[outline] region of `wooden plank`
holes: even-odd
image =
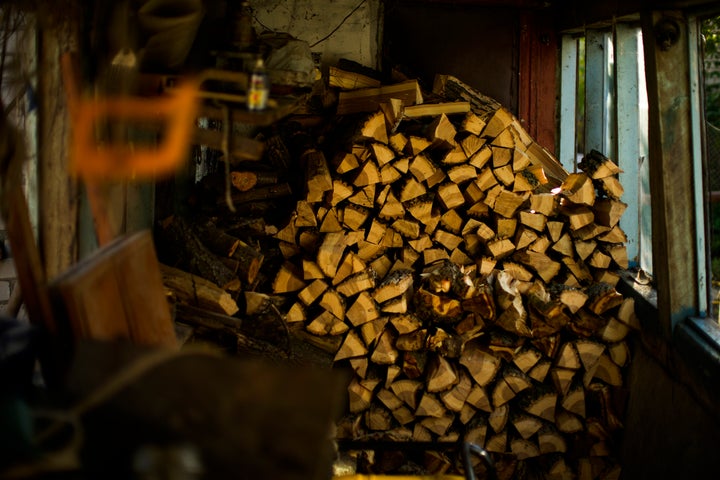
[[[0,210],[9,242],[12,250],[17,279],[27,311],[30,323],[52,334],[58,334],[58,328],[47,290],[46,279],[39,250],[37,246],[30,221],[27,202],[22,187],[22,155],[21,142],[15,130],[8,124],[4,109],[0,118],[0,131],[3,138],[0,142]]]
[[[337,87],[344,90],[352,90],[362,88],[372,88],[381,86],[381,82],[378,80],[367,76],[360,73],[347,71],[334,66],[329,66],[329,85],[332,87]]]
[[[38,179],[39,245],[47,277],[52,279],[77,261],[77,225],[79,198],[78,180],[68,176],[71,149],[69,132],[72,128],[67,105],[66,85],[63,80],[60,60],[63,53],[74,49],[80,40],[80,23],[74,15],[64,15],[61,20],[42,30],[39,35],[38,82],[37,96],[39,100],[38,121]]]
[[[578,56],[578,40],[573,36],[568,34],[563,36],[561,41],[560,104],[560,136],[558,159],[566,170],[570,172],[575,171],[576,157],[576,116]]]
[[[379,109],[381,103],[386,102],[393,98],[397,98],[403,101],[403,105],[413,105],[421,103],[423,100],[419,84],[416,80],[410,80],[396,84],[373,88],[360,89],[351,91],[344,91],[339,93],[337,111],[337,115],[344,115],[353,113],[368,112],[373,112]]]
[[[686,214],[694,204],[693,164],[691,138],[690,97],[688,50],[687,29],[682,12],[653,11],[641,15],[644,47],[649,109],[649,155],[653,160],[653,167],[650,171],[650,181],[652,216],[653,277],[656,282],[659,320],[664,335],[669,339],[675,325],[684,318],[698,314],[698,301],[695,232],[694,216]],[[655,42],[655,24],[666,16],[673,18],[680,30],[677,42],[665,51]]]
[[[405,107],[403,110],[403,116],[409,118],[416,118],[426,116],[434,116],[442,114],[451,114],[468,113],[470,110],[470,103],[466,101],[459,101],[457,102],[447,102],[432,104],[423,104]]]
[[[163,284],[167,292],[171,294],[176,308],[182,305],[186,305],[211,314],[216,313],[229,316],[236,314],[239,310],[237,303],[229,293],[208,280],[179,269],[165,265],[160,265]],[[102,275],[106,273],[96,267],[94,272],[72,274],[81,279],[81,274],[92,278],[93,276],[103,280]],[[119,311],[114,311],[107,315],[112,321],[117,315],[122,314],[122,305]],[[114,302],[111,298],[107,303]],[[91,304],[91,309],[96,306]],[[129,331],[125,332],[129,335]]]
[[[537,12],[525,12],[520,15],[521,27],[520,31],[519,64],[520,72],[518,90],[518,116],[523,126],[534,140],[552,153],[555,153],[555,135],[556,129],[555,110],[555,96],[542,93],[556,91],[557,38],[555,32],[550,26],[554,25],[553,20],[548,15]]]
[[[144,345],[173,347],[177,346],[170,309],[164,293],[163,283],[151,234],[147,230],[121,237],[103,247],[56,278],[49,286],[58,301],[57,308],[66,314],[75,339],[111,340],[126,339]]]
[[[641,122],[640,106],[647,101],[645,92],[639,88],[640,79],[639,64],[641,41],[640,33],[636,28],[620,22],[615,30],[616,56],[616,83],[621,86],[616,93],[618,136],[617,164],[622,170],[619,176],[620,182],[625,189],[625,199],[640,199],[638,182],[640,158],[642,156],[640,143],[637,139],[646,137],[647,132],[642,130],[645,122]],[[637,265],[639,229],[638,217],[639,213],[638,201],[631,201],[620,220],[620,226],[626,233],[629,240],[625,243],[631,266]]]

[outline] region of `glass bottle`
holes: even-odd
[[[254,32],[252,13],[249,1],[242,0],[239,5],[235,7],[233,14],[233,36],[232,41],[236,48],[242,51],[251,47],[255,40],[255,30]]]
[[[257,57],[255,64],[250,76],[247,94],[247,106],[249,110],[254,111],[264,110],[267,106],[270,87],[268,75],[262,57]]]

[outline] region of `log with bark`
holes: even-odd
[[[162,249],[159,253],[160,260],[203,278],[226,290],[236,291],[240,290],[241,284],[237,274],[230,269],[226,264],[201,241],[197,225],[182,217],[173,216],[163,220],[161,228],[161,236],[169,251]],[[224,254],[234,247],[223,246]]]
[[[230,294],[210,281],[182,270],[161,264],[160,268],[164,284],[170,295],[176,302],[204,309],[210,312],[220,313],[231,316],[239,312],[239,307]]]
[[[195,224],[198,236],[205,246],[214,253],[224,258],[228,258],[234,261],[236,266],[234,270],[238,275],[241,281],[247,286],[252,285],[255,281],[264,260],[264,255],[257,249],[250,246],[241,240],[231,235],[219,228],[212,222],[208,221],[203,224],[199,223]]]

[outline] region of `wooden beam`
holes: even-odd
[[[80,11],[74,10],[49,18],[46,26],[39,34],[40,54],[38,61],[38,96],[40,100],[38,116],[38,160],[39,244],[48,280],[65,270],[77,261],[77,225],[79,198],[77,181],[69,176],[70,137],[68,133],[71,129],[60,62],[61,53],[75,50],[80,43]]]
[[[670,337],[674,327],[681,319],[698,314],[698,300],[695,232],[694,203],[694,192],[691,117],[690,112],[691,86],[689,80],[690,66],[688,60],[689,43],[686,19],[680,11],[651,11],[642,14],[642,24],[649,109],[649,156],[652,160],[650,171],[650,180],[652,215],[653,276],[656,283],[660,325],[664,336]],[[660,41],[658,33],[663,29],[676,28],[678,33],[676,40],[668,45]]]

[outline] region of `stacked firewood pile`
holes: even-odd
[[[337,438],[446,442],[461,440],[481,445],[499,458],[503,479],[532,469],[547,478],[618,478],[620,468],[616,460],[618,436],[622,429],[624,372],[631,358],[626,336],[638,326],[632,299],[621,296],[615,287],[628,260],[619,220],[625,209],[617,164],[597,151],[585,155],[577,173],[568,173],[544,150],[534,142],[510,112],[497,105],[478,107],[478,95],[454,96],[451,102],[404,107],[393,99],[404,87],[384,97],[374,88],[368,113],[346,110],[345,133],[334,151],[308,148],[299,159],[306,171],[305,192],[296,202],[291,220],[274,235],[285,258],[272,283],[273,294],[292,299],[283,313],[290,328],[333,353],[335,365],[352,369],[346,416],[338,423]],[[450,463],[435,460],[434,473],[448,469]],[[362,104],[357,94],[344,107]]]

